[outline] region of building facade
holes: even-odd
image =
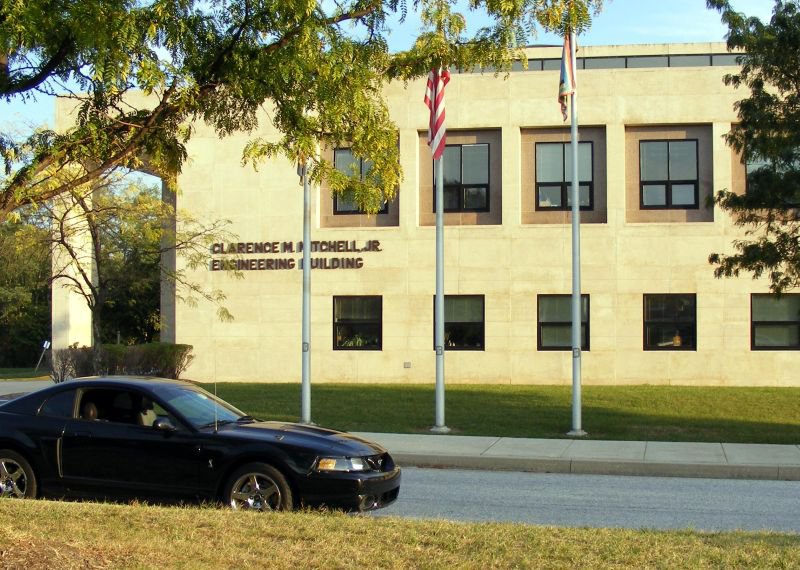
[[[796,372],[800,359],[800,294],[770,298],[766,280],[716,279],[707,258],[711,252],[732,252],[732,241],[743,235],[728,215],[707,202],[718,190],[746,191],[746,164],[722,140],[737,119],[733,104],[747,94],[724,85],[723,76],[736,70],[736,63],[723,44],[581,47],[578,59],[583,320],[582,377],[585,384],[800,385]],[[448,383],[565,384],[571,383],[570,318],[571,264],[569,123],[563,123],[557,100],[561,47],[528,48],[528,66],[505,75],[454,73],[447,89],[447,148],[445,156],[445,370]],[[362,215],[347,196],[333,197],[325,186],[314,189],[311,240],[311,381],[432,383],[435,375],[433,304],[435,285],[433,165],[426,139],[428,115],[423,101],[424,81],[388,85],[386,93],[398,136],[404,178],[395,197],[378,215]],[[205,287],[222,290],[234,321],[220,322],[212,305],[183,305],[167,290],[162,295],[165,340],[194,345],[195,359],[185,376],[196,380],[294,382],[300,379],[303,193],[293,164],[277,158],[255,170],[240,163],[246,135],[219,140],[212,130],[198,124],[178,186],[177,207],[204,219],[230,219],[237,242],[214,244],[210,266],[191,275]],[[360,168],[347,148],[325,150],[340,169]],[[275,136],[265,115],[261,136]],[[245,277],[237,280],[229,269],[235,265]]]

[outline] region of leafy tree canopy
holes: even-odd
[[[351,144],[355,155],[370,159],[373,165],[365,180],[369,190],[357,196],[391,195],[401,176],[395,130],[381,94],[386,80],[406,80],[425,75],[431,67],[441,65],[471,69],[478,65],[506,71],[535,28],[582,31],[602,5],[602,0],[470,0],[467,9],[487,14],[489,24],[468,38],[464,16],[455,11],[456,0],[413,0],[411,8],[420,12],[424,29],[410,51],[390,54],[386,40],[390,16],[406,17],[407,0],[239,0],[225,1],[157,0],[145,2],[130,0],[1,0],[0,5],[0,100],[56,94],[73,99],[78,110],[75,126],[66,132],[38,131],[21,138],[0,134],[0,154],[4,168],[0,178],[0,221],[27,204],[38,204],[82,186],[119,167],[139,169],[145,156],[148,169],[172,182],[180,171],[194,122],[202,120],[222,135],[255,130],[262,107],[283,137],[278,140],[252,142],[245,159],[255,161],[281,152],[292,160],[315,159],[318,142]],[[333,170],[320,161],[311,163],[311,178],[318,180]],[[341,191],[348,181],[333,177],[332,189]],[[365,208],[374,208],[378,201],[363,198]],[[142,91],[144,98],[130,97],[131,90]]]
[[[34,366],[41,350],[41,342],[50,338],[50,261],[49,250],[41,245],[49,234],[48,228],[29,222],[27,212],[23,210],[20,222],[0,224],[0,366]]]
[[[728,144],[742,155],[749,164],[747,191],[743,194],[726,191],[719,192],[715,198],[717,204],[732,215],[736,224],[746,229],[746,238],[734,241],[734,254],[713,253],[708,260],[715,266],[716,277],[738,276],[742,272],[751,273],[754,278],[767,277],[774,292],[779,293],[800,285],[800,163],[800,6],[796,0],[776,0],[771,20],[767,23],[734,12],[727,0],[708,0],[708,7],[718,9],[729,28],[728,49],[742,52],[740,72],[725,77],[726,84],[749,89],[750,95],[736,104],[739,122],[726,137]]]

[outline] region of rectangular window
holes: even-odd
[[[740,65],[739,58],[742,56],[735,54],[712,54],[712,66],[736,66]]]
[[[445,350],[484,351],[484,295],[444,295],[444,303],[445,322],[444,327],[444,340]],[[435,327],[435,300],[434,296],[434,329]],[[434,349],[435,347],[435,332],[434,334]]]
[[[709,66],[711,62],[711,56],[706,54],[700,55],[673,55],[669,56],[670,63],[670,67],[696,67]]]
[[[669,63],[668,56],[631,56],[627,58],[626,64],[627,68],[645,68],[664,67],[668,67]]]
[[[699,207],[698,190],[699,186],[698,173],[698,140],[663,140],[661,141],[640,141],[640,208],[645,209],[695,209]]]
[[[572,344],[571,328],[572,316],[571,306],[572,300],[570,295],[538,295],[538,339],[537,344],[538,350],[571,350]],[[581,295],[581,350],[589,350],[589,295]]]
[[[337,170],[349,176],[357,176],[361,180],[371,167],[371,161],[354,157],[350,148],[338,148],[334,150],[334,165]],[[333,197],[334,205],[333,211],[335,215],[350,214],[363,214],[364,212],[357,204],[354,198],[353,190],[350,190]],[[388,213],[388,202],[384,202],[383,208],[377,214],[384,214]]]
[[[606,69],[625,68],[626,64],[626,61],[624,57],[594,57],[584,59],[585,69]]]
[[[696,337],[696,294],[644,294],[644,350],[696,350],[697,346]]]
[[[797,187],[793,184],[786,184],[781,178],[791,172],[800,170],[800,164],[794,157],[796,151],[791,151],[786,162],[778,162],[767,159],[753,152],[748,152],[745,166],[746,178],[746,193],[751,194],[762,192],[766,195],[781,195],[784,207],[800,207],[800,190],[793,195],[786,192],[787,188]]]
[[[571,196],[572,162],[571,143],[557,143],[536,143],[535,148],[536,172],[536,210],[570,210],[572,205]],[[580,210],[593,210],[593,142],[578,142],[578,169]]]
[[[443,157],[444,184],[443,193],[444,198],[443,211],[448,212],[489,212],[489,144],[485,143],[471,144],[447,145]],[[435,200],[435,167],[434,170],[434,212],[436,207]]]
[[[382,350],[382,296],[333,296],[333,324],[334,350]]]
[[[770,294],[751,294],[751,350],[800,350],[800,294],[783,294],[780,298]]]

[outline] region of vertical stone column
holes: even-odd
[[[52,282],[52,306],[51,310],[52,330],[52,349],[56,350],[65,348],[76,343],[80,346],[91,346],[93,341],[92,332],[92,315],[85,296],[78,289],[73,281],[82,282],[83,278],[79,273],[79,269],[64,248],[56,244],[52,253],[52,273],[63,275]],[[82,271],[96,280],[96,272],[91,239],[85,218],[78,214],[78,210],[69,208],[70,196],[58,198],[53,207],[58,219],[53,223],[59,223],[65,228],[63,232],[65,240],[76,254],[80,261]]]
[[[162,270],[160,293],[160,336],[161,342],[176,343],[176,293],[174,280],[165,277],[168,272],[175,273],[177,269],[177,256],[174,247],[166,247],[173,244],[177,226],[175,214],[177,210],[177,194],[176,185],[171,189],[167,179],[162,178],[162,201],[171,206],[173,215],[168,219],[164,219],[163,226],[162,246],[164,251],[161,256]]]

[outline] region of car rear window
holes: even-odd
[[[39,411],[39,415],[44,416],[64,418],[71,418],[73,414],[76,390],[68,390],[70,391],[60,392],[54,395],[44,402]]]

